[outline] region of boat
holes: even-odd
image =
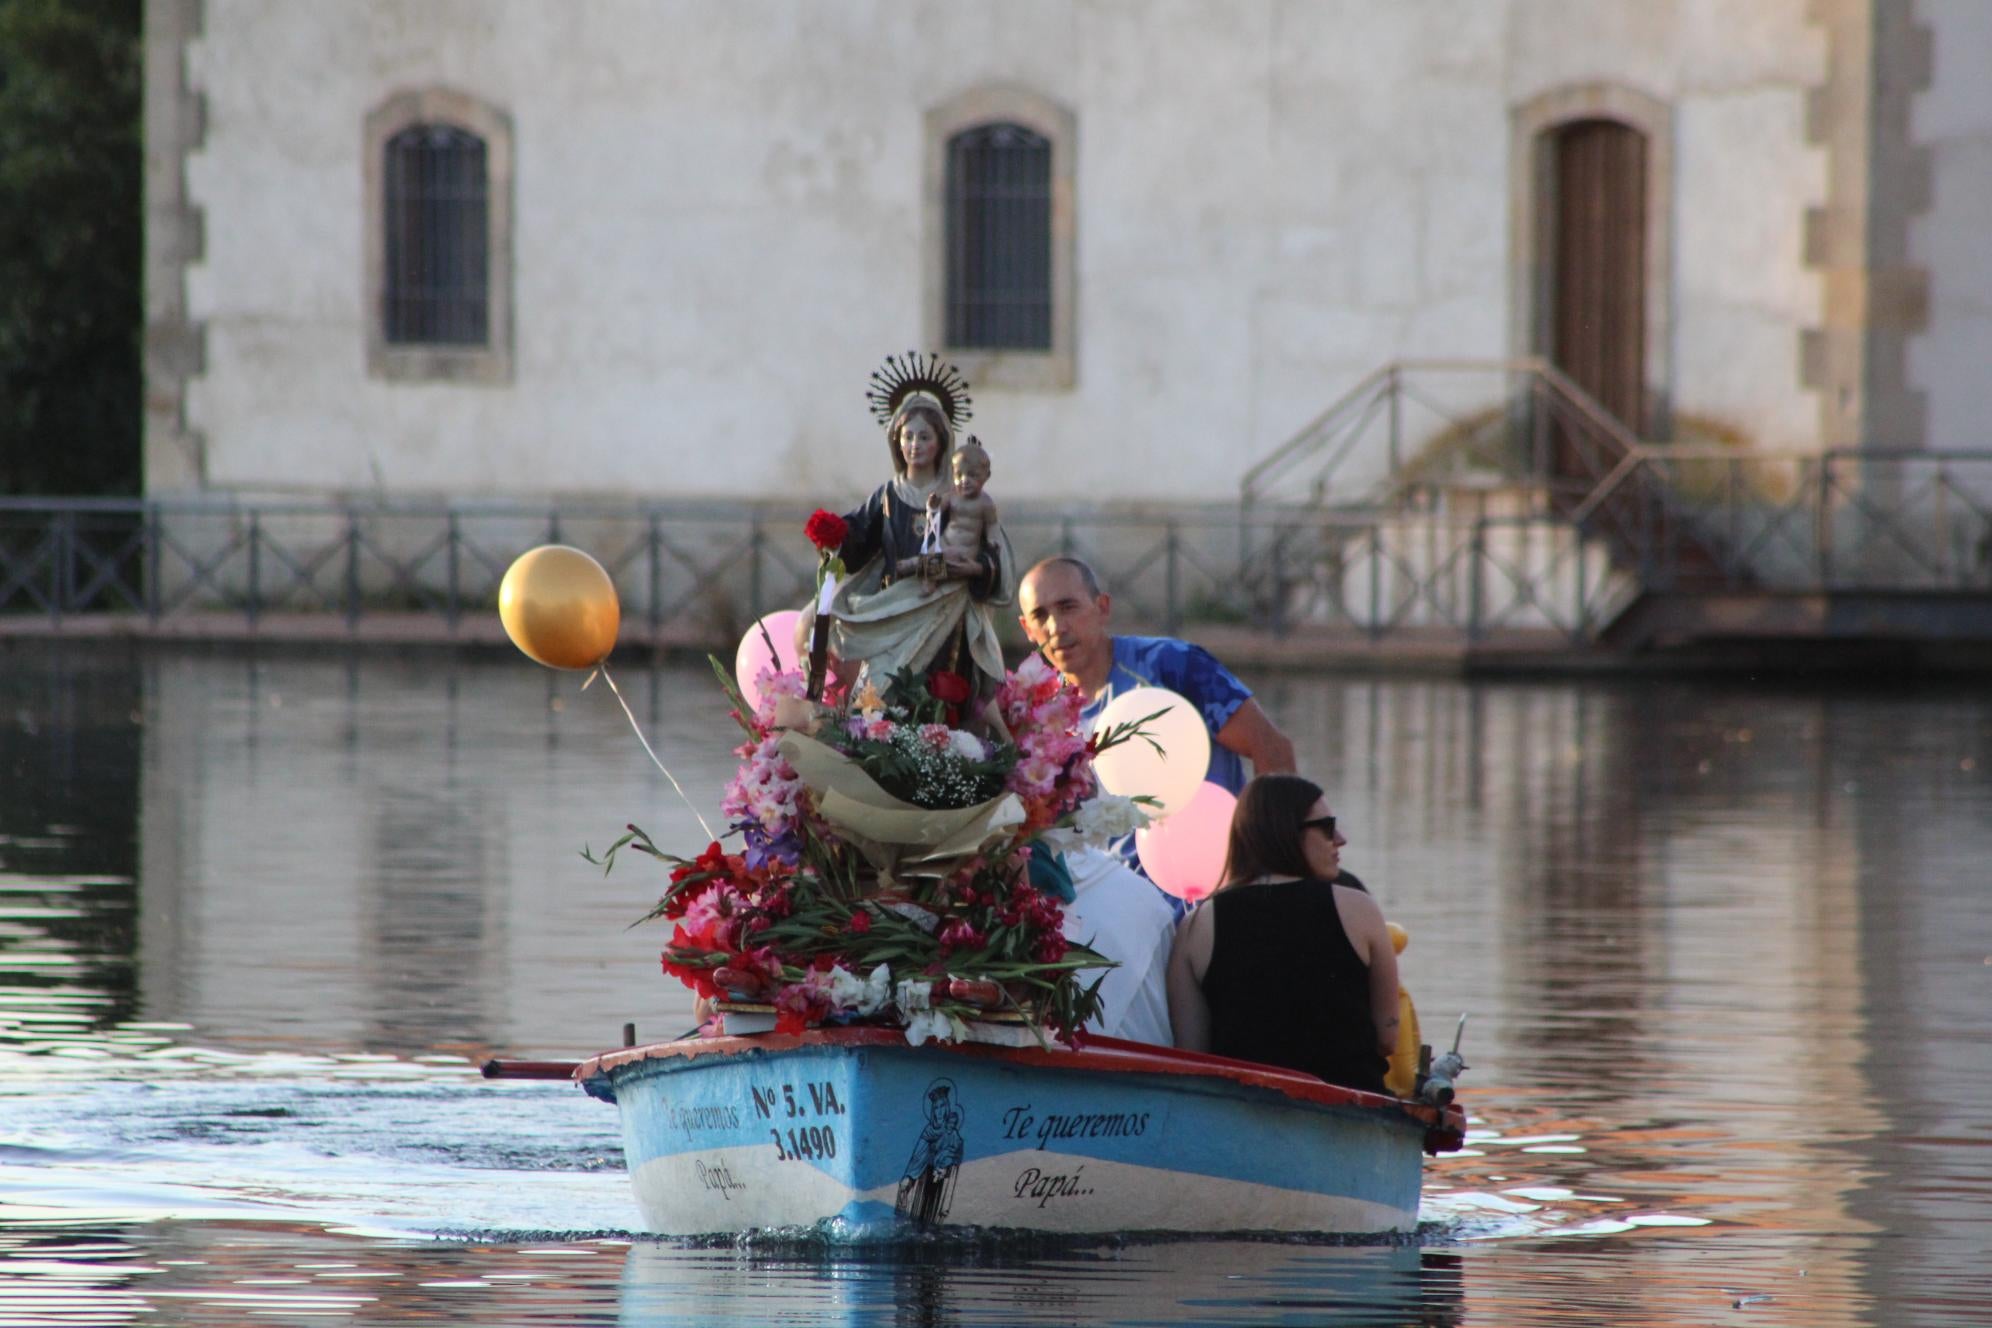
[[[1354,1091],[1290,1070],[1109,1038],[1058,1039],[1102,1016],[1101,978],[1114,959],[1064,930],[1076,888],[1067,854],[1112,858],[1112,844],[1208,790],[1209,727],[1189,698],[1149,685],[1123,690],[1089,723],[1080,690],[1039,653],[1008,669],[969,650],[902,658],[898,651],[968,631],[965,587],[878,583],[893,615],[951,614],[844,657],[864,683],[826,702],[828,640],[848,533],[844,519],[819,510],[804,530],[819,552],[819,604],[807,667],[715,670],[744,737],[743,762],[721,801],[741,850],[729,853],[692,805],[709,841],[696,856],[672,853],[632,823],[595,861],[607,871],[625,849],[669,864],[669,885],[647,916],[671,925],[661,965],[718,1013],[720,1035],[614,1049],[574,1066],[517,1063],[494,1072],[568,1077],[620,1110],[625,1157],[645,1225],[671,1237],[773,1231],[859,1241],[944,1228],[1058,1233],[1396,1233],[1417,1227],[1423,1154],[1459,1148],[1465,1120],[1451,1102],[1458,1049],[1433,1063],[1417,1041],[1415,1019],[1400,1017],[1394,1088],[1416,1099]],[[617,622],[612,580],[585,552],[553,544],[520,556],[500,587],[500,616],[522,651],[547,664],[601,669]],[[950,401],[963,386],[951,367],[910,356],[875,378],[884,423],[904,406],[944,433],[944,414],[910,395]]]
[[[1007,1229],[1049,1233],[1390,1233],[1416,1229],[1423,1156],[1460,1148],[1466,1126],[1461,1109],[1333,1086],[1302,1072],[1097,1036],[1078,1047],[934,1042],[910,1046],[902,1028],[850,1024],[744,1036],[696,1037],[606,1052],[576,1065],[571,1075],[591,1096],[619,1107],[627,1165],[644,1222],[657,1235],[688,1236],[755,1231],[806,1232],[843,1241],[890,1239],[918,1229]]]

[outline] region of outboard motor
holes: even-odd
[[[1423,1048],[1425,1065],[1421,1067],[1418,1092],[1419,1100],[1441,1108],[1451,1105],[1456,1095],[1455,1080],[1468,1067],[1459,1050],[1467,1015],[1463,1012],[1458,1023],[1452,1048],[1434,1061],[1430,1059],[1430,1047]]]

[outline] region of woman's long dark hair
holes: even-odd
[[[1311,873],[1302,842],[1305,833],[1302,823],[1316,802],[1324,796],[1322,789],[1307,779],[1291,774],[1268,774],[1251,779],[1240,794],[1230,828],[1226,861],[1220,880],[1225,886],[1269,876],[1308,877]]]

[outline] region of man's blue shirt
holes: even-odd
[[[1245,779],[1243,758],[1216,742],[1216,735],[1251,696],[1251,692],[1204,648],[1175,638],[1130,636],[1112,636],[1113,665],[1104,688],[1081,712],[1088,732],[1105,706],[1121,692],[1142,685],[1162,687],[1181,695],[1199,711],[1212,738],[1210,759],[1205,778],[1237,794],[1243,787]]]
[[[1216,734],[1251,696],[1251,692],[1204,648],[1175,638],[1127,636],[1112,636],[1113,665],[1103,690],[1082,710],[1083,724],[1089,733],[1102,710],[1121,692],[1143,685],[1162,687],[1181,695],[1197,709],[1212,737],[1210,757],[1205,778],[1236,794],[1246,783],[1242,757],[1216,742]],[[1133,835],[1126,836],[1108,847],[1137,871],[1143,871]],[[1169,901],[1178,921],[1187,912],[1187,904],[1171,895]]]

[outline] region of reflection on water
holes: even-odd
[[[804,1257],[792,1252],[697,1253],[641,1242],[627,1253],[622,1282],[622,1323],[798,1322],[903,1325],[907,1328],[963,1323],[1016,1324],[1228,1322],[1389,1325],[1444,1328],[1458,1323],[1464,1300],[1464,1260],[1454,1252],[1414,1248],[1327,1248],[1227,1241],[1070,1248],[1033,1254],[1018,1250],[898,1250],[885,1254]]]
[[[1465,1259],[1453,1252],[1412,1249],[1302,1249],[1237,1242],[1070,1250],[1051,1255],[975,1252],[830,1255],[805,1251],[700,1250],[616,1238],[502,1247],[376,1241],[361,1245],[310,1228],[278,1225],[238,1228],[173,1225],[138,1233],[115,1225],[79,1226],[46,1237],[24,1227],[0,1232],[0,1255],[46,1288],[37,1306],[58,1322],[64,1297],[101,1313],[91,1321],[235,1324],[254,1320],[323,1318],[372,1323],[430,1320],[503,1324],[702,1325],[722,1322],[903,1325],[1236,1322],[1448,1328],[1461,1322],[1468,1276]]]
[[[1348,859],[1414,936],[1404,966],[1432,1041],[1467,1009],[1469,1148],[1429,1165],[1421,1245],[1353,1248],[1240,1242],[842,1252],[672,1246],[637,1238],[612,1112],[558,1084],[490,1085],[469,1072],[484,1053],[567,1057],[614,1041],[624,1020],[664,1037],[689,1023],[689,1001],[657,973],[658,932],[628,929],[660,882],[630,865],[606,878],[577,858],[634,819],[668,843],[697,847],[698,825],[645,759],[610,697],[516,661],[13,649],[0,664],[0,1321],[240,1322],[251,1317],[517,1322],[1071,1323],[1711,1323],[1966,1323],[1992,1299],[1981,1234],[1991,1216],[1992,972],[1992,703],[1976,692],[1838,691],[1665,682],[1500,684],[1346,678],[1268,678],[1261,691],[1349,828]],[[686,666],[621,679],[658,750],[712,816],[733,740],[703,668]]]

